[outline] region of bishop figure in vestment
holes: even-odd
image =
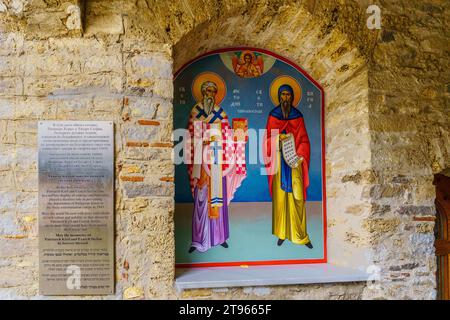
[[[194,205],[192,217],[192,240],[189,252],[197,251],[204,252],[217,245],[228,248],[229,228],[228,208],[235,192],[246,176],[245,157],[245,141],[240,140],[235,141],[226,113],[223,108],[216,103],[216,98],[218,87],[214,81],[206,81],[201,84],[202,99],[191,110],[188,127],[189,131],[190,146],[186,148],[187,154],[188,171],[191,189],[194,200]]]

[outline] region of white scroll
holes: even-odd
[[[296,151],[295,142],[294,136],[291,134],[287,134],[284,138],[280,138],[281,148],[282,154],[284,159],[291,169],[292,168],[297,168],[300,162],[301,158],[297,155]]]

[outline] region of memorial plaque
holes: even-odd
[[[114,171],[113,162],[114,156],[113,123],[109,121],[40,121],[38,133],[39,153],[39,280],[40,295],[114,294],[114,208],[113,193]]]

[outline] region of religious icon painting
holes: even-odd
[[[175,211],[176,264],[180,267],[322,263],[327,262],[324,138],[324,96],[321,86],[296,64],[267,50],[248,48],[228,48],[207,53],[185,64],[175,75],[174,83]]]

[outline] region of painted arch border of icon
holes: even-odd
[[[304,264],[319,263],[327,263],[327,211],[326,204],[325,145],[324,110],[325,100],[324,91],[321,85],[315,80],[302,68],[296,63],[274,52],[265,49],[249,47],[230,47],[209,51],[194,58],[183,65],[174,74],[174,83],[178,76],[191,65],[207,57],[214,55],[219,55],[226,67],[237,74],[236,66],[244,62],[243,56],[248,53],[252,55],[252,63],[260,74],[255,77],[262,75],[270,69],[277,60],[278,60],[290,66],[303,75],[320,93],[320,152],[321,164],[320,177],[321,179],[320,188],[322,203],[322,219],[323,252],[322,257],[311,259],[288,259],[250,260],[219,262],[181,263],[176,262],[176,267],[204,267],[237,266],[262,265]],[[231,58],[236,51],[241,53],[238,61],[232,61],[232,59],[225,60],[224,56],[229,55]],[[255,54],[272,58],[272,61],[262,61],[257,58]],[[302,92],[300,87],[300,96]],[[295,102],[297,105],[300,101]],[[223,95],[220,99],[224,99]],[[241,77],[246,77],[242,74]],[[258,68],[264,68],[264,70]]]

